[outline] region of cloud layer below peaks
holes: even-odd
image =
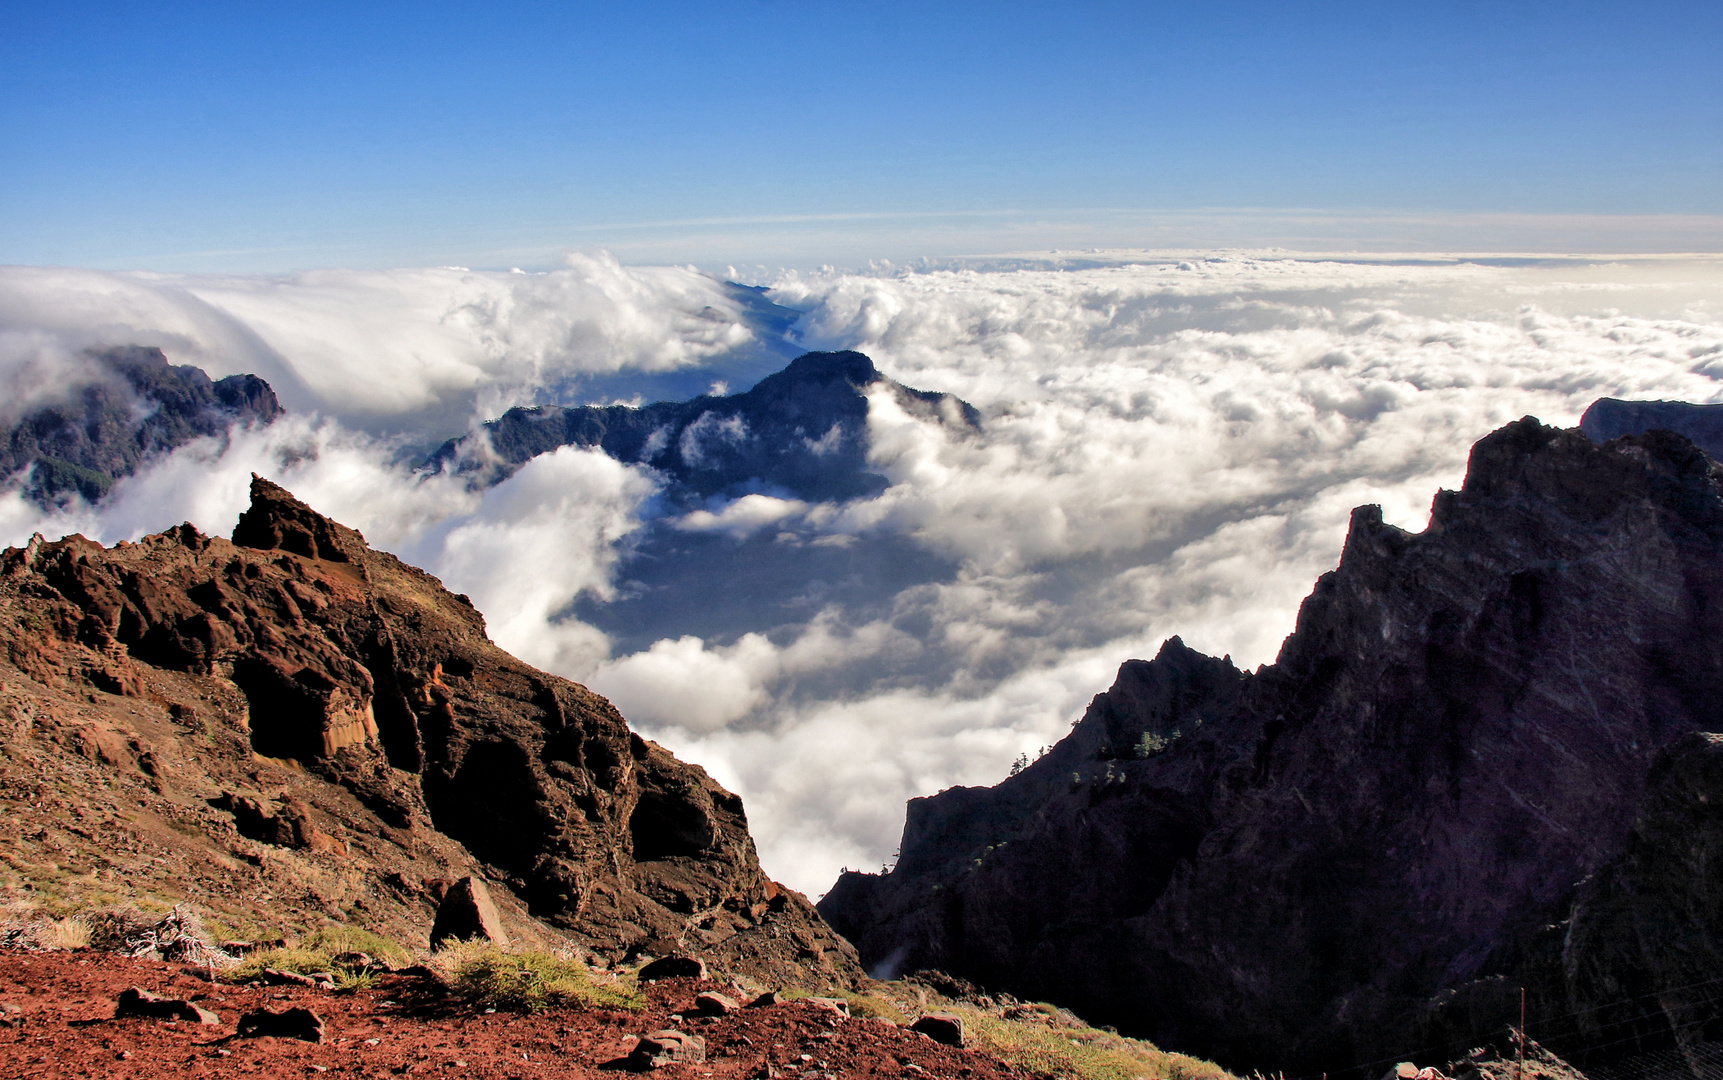
[[[1723,265],[1714,260],[1405,265],[1278,258],[1015,259],[920,270],[780,276],[769,297],[802,313],[789,342],[773,339],[734,288],[686,269],[630,268],[594,255],[547,276],[435,270],[220,279],[21,269],[0,270],[0,376],[35,394],[87,344],[151,343],[216,375],[253,370],[274,382],[295,414],[275,425],[189,445],[118,485],[104,503],[45,514],[17,498],[0,500],[0,540],[77,529],[112,542],[189,519],[210,532],[230,529],[256,470],[472,597],[503,647],[610,694],[630,720],[744,795],[768,870],[802,890],[823,891],[841,865],[876,866],[895,848],[906,799],[956,784],[995,783],[1017,755],[1054,742],[1125,658],[1150,655],[1167,635],[1249,666],[1272,660],[1315,576],[1335,564],[1351,507],[1381,502],[1390,521],[1419,530],[1437,487],[1458,485],[1472,441],[1525,413],[1568,425],[1598,396],[1713,400],[1723,396]],[[576,400],[593,386],[652,397],[666,371],[695,384],[765,373],[802,348],[857,349],[906,386],[955,394],[981,409],[978,433],[914,416],[883,389],[868,397],[869,465],[891,481],[881,493],[837,504],[766,490],[667,512],[653,470],[572,447],[545,454],[484,492],[451,477],[414,475],[399,463],[402,439],[431,443],[519,401]]]

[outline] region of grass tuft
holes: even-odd
[[[1092,1028],[1056,1010],[1038,1008],[1016,1009],[1010,1018],[968,1005],[956,1004],[939,1007],[962,1017],[971,1045],[1012,1064],[1066,1080],[1137,1080],[1148,1077],[1166,1080],[1235,1080],[1230,1073],[1208,1061],[1160,1050],[1152,1044]]]
[[[598,983],[583,964],[545,952],[528,951],[510,952],[489,943],[475,942],[450,943],[432,956],[431,967],[441,975],[454,994],[475,1005],[535,1012],[552,1007],[575,1008],[614,1008],[635,1011],[643,1007],[645,1001],[637,991],[615,983]]]
[[[333,976],[337,992],[372,988],[374,980],[372,972],[348,960],[347,954],[362,954],[389,964],[399,965],[411,960],[408,952],[397,944],[375,933],[350,926],[331,926],[317,930],[286,946],[257,953],[249,957],[223,975],[228,982],[243,983],[261,978],[267,969],[305,975],[324,973]]]

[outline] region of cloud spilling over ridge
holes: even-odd
[[[784,275],[772,298],[801,310],[798,346],[865,351],[888,376],[915,388],[956,393],[982,410],[980,432],[936,425],[880,392],[869,400],[870,462],[892,485],[871,499],[816,505],[761,492],[661,519],[651,472],[570,447],[538,458],[489,492],[401,469],[399,447],[461,411],[557,393],[580,370],[649,374],[668,365],[710,381],[747,327],[720,284],[683,270],[643,270],[578,258],[562,278],[424,270],[372,275],[321,272],[288,279],[166,278],[59,271],[0,270],[0,369],[35,372],[145,324],[178,329],[181,361],[298,380],[299,411],[271,427],[191,444],[120,484],[98,508],[75,506],[49,517],[16,497],[0,499],[0,540],[79,530],[111,542],[188,520],[213,533],[231,529],[255,470],[473,598],[501,646],[610,695],[630,720],[744,795],[768,870],[800,889],[822,891],[840,865],[875,866],[895,849],[906,799],[958,783],[994,783],[1017,755],[1054,742],[1126,657],[1150,655],[1168,635],[1250,666],[1272,660],[1315,576],[1335,564],[1351,507],[1380,501],[1390,522],[1421,529],[1436,488],[1459,484],[1471,442],[1524,413],[1568,425],[1599,395],[1713,401],[1723,395],[1723,262],[1390,265],[1191,256],[1171,259],[1012,260],[918,271]],[[387,409],[398,439],[358,431]]]
[[[90,345],[137,343],[161,346],[175,363],[195,363],[214,377],[247,371],[267,378],[290,409],[339,417],[352,426],[413,431],[434,425],[436,438],[458,433],[470,420],[495,416],[507,407],[568,391],[583,376],[689,368],[747,345],[752,337],[732,296],[719,282],[684,267],[625,267],[603,254],[569,256],[563,269],[541,274],[484,272],[453,268],[365,271],[322,270],[267,277],[175,275],[0,267],[0,378],[40,353],[73,354]]]

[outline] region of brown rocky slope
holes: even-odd
[[[260,478],[253,481],[252,503],[229,540],[204,536],[188,525],[108,549],[77,536],[6,551],[0,562],[0,880],[12,900],[52,912],[128,900],[160,905],[188,899],[231,933],[269,933],[350,921],[422,947],[438,898],[451,880],[474,873],[490,880],[510,931],[529,942],[574,948],[600,964],[679,952],[703,956],[716,970],[765,983],[842,984],[858,973],[851,948],[828,930],[801,895],[778,887],[761,872],[741,802],[701,771],[630,731],[613,706],[580,685],[533,669],[493,646],[471,604]]]
[[[1248,674],[1169,639],[1153,662],[1130,661],[1057,748],[993,789],[959,788],[910,803],[899,863],[888,875],[846,874],[819,906],[873,969],[936,967],[1020,996],[1052,1000],[1160,1044],[1241,1067],[1334,1072],[1430,1046],[1456,1049],[1502,1036],[1528,986],[1531,1036],[1584,1065],[1677,1048],[1692,1058],[1718,1037],[1723,954],[1723,772],[1723,690],[1723,481],[1715,464],[1681,436],[1654,431],[1601,445],[1525,418],[1477,443],[1462,490],[1437,495],[1428,529],[1416,536],[1383,523],[1377,507],[1356,509],[1339,567],[1318,580],[1275,664]]]

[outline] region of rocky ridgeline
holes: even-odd
[[[96,375],[64,401],[43,405],[18,417],[0,442],[0,477],[10,477],[30,468],[25,494],[44,505],[75,494],[93,503],[105,495],[116,479],[134,473],[144,461],[200,437],[224,435],[237,423],[271,424],[283,412],[270,385],[256,375],[236,375],[213,381],[199,367],[170,365],[160,348],[132,345],[90,351],[88,357]]]
[[[353,921],[412,941],[427,936],[428,921],[457,878],[487,877],[516,936],[577,947],[599,962],[690,952],[729,974],[773,984],[845,982],[856,973],[853,950],[830,932],[800,895],[778,887],[761,873],[741,802],[705,774],[630,731],[611,704],[577,684],[533,669],[494,647],[471,604],[260,478],[252,481],[252,502],[228,542],[184,526],[108,549],[77,536],[6,551],[0,561],[0,687],[8,755],[0,774],[0,835],[8,851],[3,883],[26,897],[145,896],[195,902],[229,925]]]
[[[694,503],[713,495],[739,495],[762,487],[813,501],[840,500],[876,494],[888,485],[885,477],[871,471],[867,461],[867,392],[878,385],[907,411],[959,428],[976,428],[980,416],[972,406],[950,395],[912,389],[882,377],[868,357],[856,352],[811,352],[742,393],[644,405],[515,408],[483,426],[480,433],[449,441],[430,458],[429,467],[453,469],[487,485],[508,476],[531,458],[566,445],[598,448],[617,460],[650,465],[666,475],[670,500]]]
[[[1153,661],[1128,661],[1064,741],[996,788],[957,788],[910,803],[898,865],[888,875],[845,874],[819,906],[872,970],[937,967],[989,987],[1069,1006],[1086,1017],[1231,1066],[1329,1072],[1434,1046],[1456,1057],[1480,1040],[1500,1042],[1527,986],[1531,1035],[1582,1067],[1640,1053],[1699,1053],[1717,1038],[1723,950],[1723,510],[1723,483],[1716,465],[1685,438],[1660,430],[1600,444],[1525,418],[1476,444],[1462,489],[1438,493],[1428,529],[1415,535],[1385,524],[1376,506],[1356,509],[1339,567],[1319,580],[1274,664],[1249,674],[1169,639]]]

